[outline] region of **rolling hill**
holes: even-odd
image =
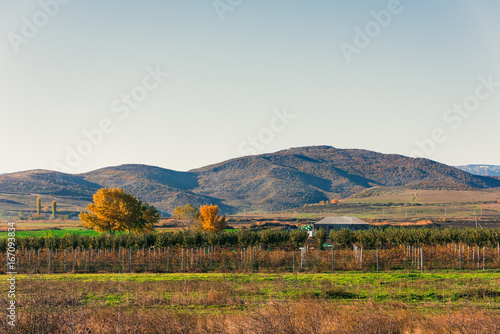
[[[339,149],[327,146],[314,146],[288,149],[274,153],[237,158],[186,172],[180,172],[153,166],[139,165],[125,165],[100,169],[83,174],[73,175],[50,171],[38,170],[0,175],[0,204],[10,201],[21,202],[39,194],[57,198],[58,202],[71,201],[82,207],[91,200],[91,195],[100,187],[119,187],[165,211],[170,211],[176,206],[188,203],[197,205],[210,203],[218,204],[224,213],[234,213],[245,209],[267,211],[301,206],[306,203],[314,203],[335,198],[344,198],[374,187],[401,187],[411,189],[431,189],[470,190],[500,187],[500,180],[488,177],[473,175],[459,169],[425,159],[415,159],[399,155],[388,155],[365,150]]]

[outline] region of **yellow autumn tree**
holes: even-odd
[[[199,219],[202,229],[208,231],[213,232],[217,232],[221,231],[225,229],[227,225],[226,218],[225,216],[218,216],[218,205],[202,205],[200,208],[200,214]]]
[[[147,231],[151,231],[160,218],[158,211],[152,206],[143,203],[131,195],[126,193],[121,188],[112,189],[104,188],[97,191],[93,196],[93,202],[86,207],[87,213],[82,212],[79,216],[83,226],[87,228],[91,228],[100,233],[107,232],[111,234],[124,231],[138,233]]]

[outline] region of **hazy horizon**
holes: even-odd
[[[497,126],[500,122],[500,48],[496,42],[500,4],[492,0],[478,2],[445,0],[441,2],[398,0],[347,3],[287,1],[282,4],[259,1],[196,1],[149,3],[116,0],[103,3],[96,1],[44,0],[0,3],[0,69],[0,108],[2,117],[0,173],[44,169],[80,173],[104,167],[125,164],[144,164],[184,171],[246,155],[269,153],[293,147],[329,145],[338,148],[355,148],[408,156],[419,155],[451,166],[474,164],[500,165],[500,156],[493,153],[500,140]]]

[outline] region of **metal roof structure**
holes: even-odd
[[[336,216],[332,217],[326,217],[319,221],[313,224],[316,225],[369,225],[368,223],[355,217],[343,216]]]

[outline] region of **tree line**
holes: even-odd
[[[159,222],[161,217],[157,209],[148,203],[144,203],[130,194],[126,193],[120,188],[108,189],[110,188],[101,188],[93,196],[93,202],[86,207],[87,212],[80,213],[79,217],[84,227],[95,230],[100,233],[105,233],[114,234],[118,232],[137,233],[153,232],[155,224]],[[174,216],[181,221],[186,228],[191,228],[211,232],[219,232],[223,230],[227,227],[226,217],[218,215],[218,205],[202,205],[199,209],[188,204],[175,209]]]
[[[268,230],[256,231],[246,230],[217,232],[209,232],[194,230],[186,230],[182,231],[135,234],[101,234],[97,236],[92,236],[76,234],[67,234],[61,237],[48,235],[44,236],[30,236],[17,238],[16,249],[34,250],[47,248],[52,250],[61,249],[117,249],[122,247],[139,249],[153,247],[203,247],[207,246],[236,247],[261,246],[266,247],[288,246],[293,247],[302,246],[308,237],[308,232],[299,230],[289,231]],[[6,238],[1,238],[0,243],[0,251],[5,251],[8,244]]]
[[[339,231],[330,231],[331,240],[341,247],[350,247],[353,245],[366,248],[374,248],[388,246],[411,245],[415,246],[438,245],[442,245],[452,243],[462,243],[471,246],[486,246],[490,245],[495,246],[500,242],[500,228],[492,229],[477,229],[445,228],[441,229],[433,228],[401,228],[392,227],[388,228],[379,228],[364,230],[353,231],[344,229]]]
[[[90,249],[116,249],[122,247],[128,248],[169,247],[203,247],[207,246],[236,247],[258,246],[267,247],[298,247],[303,245],[308,238],[308,232],[301,230],[284,231],[280,230],[265,230],[257,231],[249,230],[214,232],[209,232],[198,230],[182,230],[184,231],[134,234],[112,234],[104,233],[97,236],[93,236],[74,234],[67,234],[61,237],[48,235],[44,236],[30,236],[17,238],[16,248],[21,249]],[[353,231],[348,230],[332,231],[329,236],[336,247],[347,248],[353,245],[365,248],[380,248],[404,245],[423,246],[445,245],[451,243],[461,243],[473,246],[497,246],[500,241],[500,228],[492,229],[470,229],[448,228],[443,229],[427,228],[375,228],[377,229]],[[325,243],[327,235],[317,231],[315,238],[317,244],[320,248]],[[3,237],[0,241],[0,251],[5,251],[7,247],[7,239]]]

